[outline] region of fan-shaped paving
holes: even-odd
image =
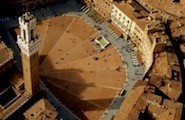
[[[61,16],[52,18],[39,22],[38,29],[42,42],[40,53],[41,57],[40,74],[47,86],[59,100],[79,117],[83,119],[100,119],[100,118],[111,103],[114,98],[122,89],[122,85],[125,81],[125,66],[120,57],[119,54],[111,44],[101,52],[99,47],[95,44],[93,40],[101,34],[84,20],[82,18],[75,16]]]

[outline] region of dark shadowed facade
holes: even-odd
[[[53,3],[59,1],[65,1],[63,0],[0,0],[0,16],[7,16],[7,14],[10,15],[17,13],[22,13],[29,10],[34,10],[32,9],[38,8],[44,5]]]

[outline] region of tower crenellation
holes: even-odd
[[[28,12],[27,12],[24,14],[18,19],[20,27],[21,34],[17,36],[18,40],[18,42],[16,43],[18,43],[20,48],[22,52],[29,56],[30,56],[39,50],[40,44],[40,39],[38,39],[38,35],[36,33],[36,27],[37,23],[36,19],[33,15]]]

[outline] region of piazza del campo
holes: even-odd
[[[185,120],[185,110],[184,106],[185,102],[185,32],[185,0],[1,0],[0,3],[0,120]]]

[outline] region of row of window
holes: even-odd
[[[130,31],[127,30],[130,29],[131,24],[131,20],[117,9],[118,8],[113,7],[112,11],[111,16],[112,21],[121,29],[126,33]],[[148,58],[151,51],[149,51],[149,47],[146,42],[142,42],[141,44],[141,40],[143,38],[142,35],[140,36],[136,35],[138,34],[141,34],[140,30],[139,29],[135,27],[134,29],[135,33],[134,31],[135,36],[139,39],[136,39],[139,41],[135,41],[137,44],[138,42],[138,44],[144,52],[145,59],[146,58]],[[135,31],[136,32],[138,33],[136,34]],[[142,37],[142,38],[139,38],[141,37]],[[126,28],[128,29],[125,29]]]
[[[131,22],[131,20],[130,20],[122,13],[118,12],[118,10],[117,9],[113,9],[112,16],[115,16],[117,19],[125,24],[127,24],[126,27],[128,24],[128,27]]]

